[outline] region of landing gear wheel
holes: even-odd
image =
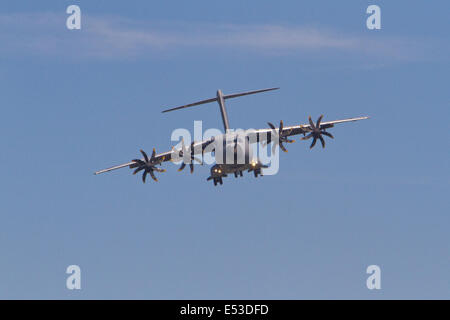
[[[222,186],[223,182],[222,177],[219,178],[219,182]]]
[[[240,176],[242,177],[243,176],[243,172],[241,171],[239,171]]]
[[[214,182],[214,186],[217,186],[217,180],[215,177],[213,181]]]

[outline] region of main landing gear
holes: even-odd
[[[253,170],[255,178],[259,177],[258,176],[258,175],[262,175],[261,172],[261,168],[259,168],[254,170]]]
[[[239,174],[241,178],[242,176],[243,178],[243,172],[241,171],[236,171],[235,173],[234,171],[234,176],[237,178]]]

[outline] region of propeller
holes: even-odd
[[[158,181],[154,174],[154,171],[161,172],[165,172],[166,170],[165,169],[157,168],[156,165],[156,161],[155,156],[156,152],[154,147],[150,160],[147,154],[141,149],[140,151],[142,154],[144,158],[144,160],[138,159],[134,159],[132,160],[133,164],[129,166],[131,167],[129,168],[136,168],[132,174],[136,174],[141,171],[144,170],[142,177],[143,183],[145,183],[147,174],[151,174],[150,175],[154,181]]]
[[[322,125],[320,124],[323,117],[323,115],[321,115],[318,119],[315,125],[313,121],[312,122],[311,116],[309,116],[309,120],[310,128],[307,129],[310,133],[306,136],[301,138],[303,140],[307,140],[311,138],[313,138],[313,140],[310,146],[310,149],[314,147],[318,139],[320,140],[323,148],[325,148],[325,141],[322,135],[324,135],[334,139],[333,135],[330,133],[325,131],[325,129],[333,127],[333,125],[332,124],[328,125]]]
[[[190,147],[185,147],[184,141],[183,138],[181,142],[182,146],[182,147],[179,154],[181,158],[182,157],[183,157],[183,161],[178,171],[182,171],[185,168],[186,164],[185,160],[190,158],[189,164],[190,168],[190,172],[193,173],[194,169],[194,161],[196,161],[200,164],[202,164],[202,161],[195,157],[194,154],[194,148],[195,140],[191,143]],[[189,153],[189,157],[187,159],[187,153],[185,156],[184,152],[185,152]]]
[[[294,140],[288,139],[287,137],[290,133],[292,130],[285,132],[283,132],[283,122],[281,119],[280,124],[278,131],[277,133],[275,127],[272,123],[268,122],[268,124],[274,133],[275,136],[278,136],[278,143],[280,147],[284,152],[288,152],[288,150],[284,147],[283,143],[292,143],[296,141]],[[272,152],[274,152],[276,147],[276,143],[275,143],[272,148]]]

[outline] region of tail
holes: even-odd
[[[163,113],[181,109],[195,106],[212,102],[219,102],[219,97],[216,97],[204,100],[203,100],[189,104],[173,108],[172,108],[162,111]],[[222,96],[224,100],[232,98],[259,93],[269,91],[276,90],[280,88],[267,88],[269,89],[264,89],[252,91],[238,93],[232,94],[222,95]]]

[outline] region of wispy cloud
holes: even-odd
[[[109,58],[116,59],[154,55],[172,55],[190,53],[198,53],[204,50],[216,50],[220,52],[247,53],[262,55],[299,55],[316,56],[321,54],[343,55],[376,56],[404,60],[419,59],[426,56],[428,49],[424,41],[395,37],[374,36],[367,34],[353,35],[317,27],[285,25],[251,25],[184,23],[156,23],[141,21],[134,21],[115,16],[83,16],[81,30],[70,31],[65,28],[65,16],[50,13],[26,14],[0,15],[0,55],[9,55],[13,54],[79,57],[88,58]]]

